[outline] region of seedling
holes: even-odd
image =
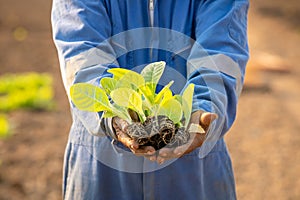
[[[148,65],[139,73],[123,68],[112,68],[107,71],[114,76],[102,78],[100,82],[101,88],[87,83],[78,83],[73,85],[70,89],[70,95],[73,102],[78,109],[93,112],[103,112],[103,117],[112,117],[117,116],[125,120],[130,124],[127,130],[128,135],[135,140],[141,145],[148,145],[153,146],[156,150],[165,146],[174,144],[179,145],[184,144],[189,138],[189,133],[187,130],[189,123],[192,110],[192,105],[194,89],[194,84],[189,84],[181,95],[177,94],[174,96],[170,88],[174,81],[171,81],[166,85],[156,94],[157,85],[165,69],[165,62],[155,62]],[[135,115],[138,117],[133,117]]]

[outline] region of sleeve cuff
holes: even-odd
[[[113,121],[112,123],[112,118],[102,118],[101,122],[101,126],[102,125],[104,126],[105,134],[113,139],[117,140],[117,137],[115,133],[114,129],[112,125]]]

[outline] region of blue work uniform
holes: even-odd
[[[236,199],[234,178],[230,158],[223,138],[235,119],[237,102],[242,86],[245,69],[248,58],[247,29],[247,22],[248,0],[92,0],[53,0],[52,18],[53,36],[58,52],[63,80],[68,96],[70,86],[75,83],[84,82],[99,85],[100,78],[112,76],[106,70],[115,67],[126,68],[140,72],[144,66],[152,62],[165,61],[167,66],[160,82],[161,86],[165,85],[171,80],[175,81],[171,88],[174,93],[178,94],[190,83],[195,83],[195,89],[193,103],[193,111],[202,110],[217,113],[219,117],[214,121],[209,130],[205,141],[202,146],[181,158],[168,161],[162,165],[150,161],[142,157],[137,157],[119,142],[116,141],[110,118],[102,118],[102,113],[87,112],[79,110],[70,102],[73,121],[65,154],[64,166],[63,199],[99,199],[110,200],[175,199],[226,200]]]

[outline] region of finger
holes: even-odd
[[[156,159],[157,163],[159,164],[163,164],[165,161],[176,158],[178,158],[181,156],[177,156],[174,152],[174,148],[171,149],[165,153],[161,154],[163,155],[159,154],[158,155]]]
[[[157,161],[157,157],[155,153],[154,155],[148,156],[149,155],[144,156],[145,158],[153,162]]]
[[[137,149],[133,150],[133,153],[137,156],[151,156],[155,154],[156,153],[154,148],[151,146],[144,146],[142,147],[141,147]]]
[[[177,148],[171,147],[173,148],[169,147],[166,147],[162,148],[159,152],[157,157],[156,160],[158,164],[162,164],[167,160],[168,160],[180,157],[181,156],[176,155],[174,152],[174,150]]]
[[[193,149],[193,141],[189,141],[189,142],[181,146],[177,147],[174,151],[174,155],[176,155],[176,157],[180,157],[187,153],[191,152]]]
[[[128,126],[128,122],[118,117],[114,117],[113,120],[113,126],[116,132],[116,135],[119,142],[120,142],[127,147],[132,150],[135,150],[139,148],[139,144],[131,138],[130,138],[126,132],[127,126]]]
[[[162,164],[168,159],[158,156],[156,160],[157,163],[161,165]]]
[[[173,153],[174,149],[174,148],[165,147],[163,148],[158,152],[158,156],[164,158],[166,158],[173,157],[174,151]]]
[[[120,130],[118,132],[116,129],[117,133],[117,137],[118,141],[119,141],[127,147],[134,151],[135,150],[139,148],[139,144],[127,135],[127,134]]]
[[[205,112],[201,114],[200,119],[200,125],[206,130],[208,129],[210,125],[214,120],[218,118],[218,115],[214,113],[206,112]]]
[[[200,122],[200,118],[203,112],[204,114],[204,111],[200,110],[196,110],[198,111],[193,112],[190,119],[190,123],[198,124]]]
[[[166,160],[177,158],[179,158],[186,154],[187,154],[193,151],[197,148],[201,146],[205,138],[206,137],[201,134],[192,134],[195,136],[192,136],[186,144],[179,146],[175,148],[165,148],[161,149],[156,160],[159,164],[163,164]]]
[[[119,127],[120,130],[124,132],[126,132],[127,127],[129,124],[127,121],[122,119],[118,117],[114,117],[113,120],[113,126],[114,128]]]
[[[204,141],[205,137],[203,134],[194,134],[187,143],[178,147],[174,150],[174,154],[178,157],[180,157],[191,152],[202,145]]]

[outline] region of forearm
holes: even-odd
[[[113,64],[117,65],[115,54],[108,40],[111,34],[109,16],[107,15],[105,6],[102,0],[91,1],[75,0],[66,1],[62,0],[53,0],[52,17],[52,26],[54,43],[56,45],[59,57],[61,71],[64,85],[69,98],[69,89],[74,83],[85,82],[98,86],[101,78],[108,76],[107,71]],[[109,119],[102,119],[102,113],[92,113],[78,110],[72,103],[70,99],[72,114],[76,116],[90,133],[94,135],[106,135],[111,133],[111,124]]]
[[[244,0],[238,1],[211,1],[204,1],[198,8],[196,19],[196,39],[187,62],[188,83],[195,83],[195,88],[193,109],[217,113],[219,117],[214,122],[210,128],[206,142],[211,142],[211,146],[221,137],[226,133],[231,126],[236,116],[236,108],[238,100],[242,87],[245,68],[248,58],[247,31],[247,19],[248,1]]]

